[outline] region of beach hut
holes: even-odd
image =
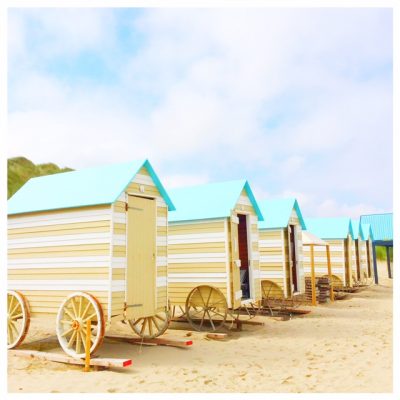
[[[173,210],[174,206],[149,161],[129,162],[35,178],[28,181],[8,202],[8,348],[17,347],[23,340],[29,327],[30,317],[55,317],[57,337],[63,350],[72,357],[85,357],[85,325],[90,321],[92,328],[90,353],[94,352],[103,340],[105,329],[113,320],[128,321],[133,331],[142,337],[155,337],[164,332],[169,322],[167,298],[167,226],[168,210]]]
[[[275,199],[260,201],[259,203],[265,220],[259,223],[260,274],[263,296],[266,297],[279,297],[290,298],[296,294],[304,293],[305,289],[302,248],[302,231],[305,227],[303,217],[300,209],[297,200],[292,197],[287,199]]]
[[[384,213],[382,214],[378,214],[362,215],[360,218],[362,224],[369,223],[371,227],[372,235],[372,249],[373,255],[374,275],[375,283],[378,284],[379,282],[377,265],[376,252],[376,246],[380,246],[385,247],[386,253],[388,276],[390,278],[392,278],[392,269],[390,257],[390,248],[394,249],[393,248],[393,213]]]
[[[168,287],[169,299],[175,310],[181,309],[192,327],[197,330],[214,330],[223,325],[229,310],[237,309],[259,302],[261,295],[259,269],[258,224],[263,218],[248,182],[244,180],[207,184],[170,190],[177,211],[169,214],[168,239]]]
[[[361,223],[361,239],[362,237],[361,255],[360,257],[363,271],[366,272],[366,279],[373,278],[373,252],[372,247],[373,237],[371,225],[368,223]]]
[[[351,222],[349,218],[305,218],[305,223],[308,231],[327,242],[330,246],[330,252],[332,268],[332,282],[335,288],[344,287],[351,287],[355,284],[352,278],[352,252],[353,232]]]
[[[363,275],[362,271],[361,256],[362,249],[363,245],[361,227],[359,220],[351,220],[353,234],[352,249],[352,274],[354,282],[361,282]]]
[[[307,230],[302,232],[303,256],[305,276],[310,278],[311,284],[311,302],[314,307],[317,303],[316,292],[316,288],[319,278],[328,278],[330,283],[332,281],[332,273],[330,253],[330,246],[328,242],[324,241]],[[329,290],[330,294],[329,296],[331,301],[334,301],[334,296],[333,285],[329,284]]]

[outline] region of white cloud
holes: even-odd
[[[391,191],[391,151],[376,151],[376,137],[380,139],[380,150],[391,147],[391,81],[382,80],[376,71],[391,60],[391,47],[387,32],[392,27],[382,25],[382,13],[371,10],[263,10],[245,9],[227,10],[151,9],[133,21],[132,26],[144,39],[140,48],[126,54],[127,62],[119,69],[113,61],[118,20],[109,9],[11,12],[10,28],[15,34],[11,62],[19,61],[14,77],[11,96],[13,107],[9,117],[10,155],[26,155],[36,161],[53,161],[75,167],[146,157],[157,161],[172,185],[193,181],[220,180],[220,172],[235,179],[244,174],[263,196],[286,192],[307,193],[308,209],[334,212],[330,202],[340,198],[343,204],[354,202],[359,209],[371,207],[364,204],[381,204],[390,207]],[[72,57],[88,49],[99,52],[107,64],[115,67],[116,85],[75,85],[38,71],[36,66],[47,60],[56,60],[60,55]],[[26,41],[30,33],[28,23],[34,19],[40,28],[35,53],[27,52]],[[380,191],[373,190],[371,180],[381,182]],[[341,209],[352,213],[350,204]],[[178,165],[186,174],[176,173]]]

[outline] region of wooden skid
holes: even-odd
[[[164,337],[158,337],[151,339],[143,339],[139,337],[130,337],[114,335],[107,335],[106,338],[127,342],[132,344],[157,345],[161,345],[177,347],[184,347],[190,346],[194,343],[192,340],[180,338]]]
[[[26,358],[35,358],[44,360],[57,362],[69,364],[81,365],[85,365],[85,359],[76,359],[69,356],[65,354],[54,353],[32,350],[7,350],[10,355],[18,356]],[[127,367],[132,365],[132,359],[102,358],[90,358],[90,366],[103,367]]]

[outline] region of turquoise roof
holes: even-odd
[[[373,240],[393,240],[393,213],[386,213],[384,214],[379,214],[363,215],[359,218],[361,218],[361,223],[370,223],[373,235]]]
[[[130,183],[134,177],[142,167],[146,167],[149,173],[168,206],[169,210],[175,209],[173,204],[148,160],[141,160],[91,168],[34,178],[30,180],[8,200],[8,215],[15,214],[88,206],[114,203]]]
[[[308,231],[323,239],[346,239],[349,233],[353,238],[354,236],[351,223],[349,218],[305,218],[305,223]]]
[[[361,238],[361,232],[360,221],[358,220],[351,220],[352,229],[353,233],[353,239],[358,239],[359,235]]]
[[[366,241],[367,240],[371,238],[372,241],[373,239],[373,235],[371,225],[368,223],[361,223],[361,234],[362,240]]]
[[[288,198],[284,199],[278,199],[264,200],[259,203],[262,212],[264,217],[264,221],[259,223],[259,229],[269,229],[284,228],[288,226],[289,220],[293,209],[295,209],[303,229],[306,229],[305,223],[297,201],[295,198]]]
[[[262,221],[263,217],[258,205],[251,190],[249,183],[245,180],[230,181],[217,183],[212,183],[189,187],[176,188],[169,191],[176,207],[176,211],[169,214],[169,221],[172,222],[190,220],[196,220],[228,217],[238,201],[242,190],[245,189],[259,220]]]

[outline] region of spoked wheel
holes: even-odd
[[[7,291],[7,309],[8,313],[7,324],[7,348],[11,349],[20,345],[25,338],[27,334],[29,328],[30,322],[30,315],[28,303],[24,296],[20,293],[16,291]]]
[[[185,306],[185,313],[188,321],[193,328],[198,331],[214,331],[220,328],[225,322],[227,316],[228,306],[224,295],[219,289],[205,285],[194,288],[188,295]]]
[[[151,339],[157,337],[161,335],[165,332],[169,325],[170,321],[170,314],[169,310],[165,310],[155,314],[154,316],[146,317],[130,320],[128,321],[131,327],[136,334],[142,338],[147,339]]]
[[[93,296],[84,292],[76,292],[67,297],[60,307],[57,315],[56,326],[57,335],[60,345],[67,354],[75,358],[84,358],[86,349],[86,333],[88,320],[91,320],[90,354],[94,353],[101,344],[104,338],[105,326],[103,311],[99,301]]]

